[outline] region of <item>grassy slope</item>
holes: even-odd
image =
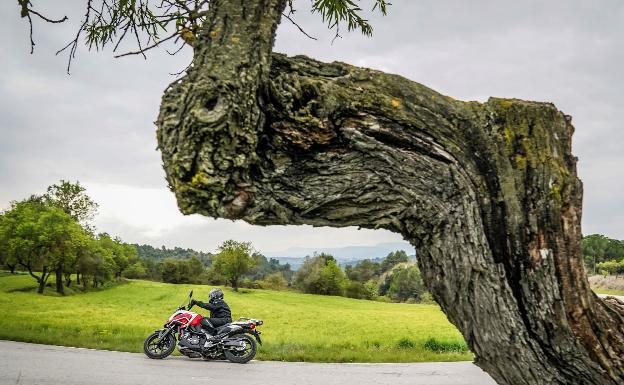
[[[259,350],[258,359],[271,360],[335,362],[402,362],[470,360],[473,356],[466,351],[463,338],[436,305],[418,305],[383,303],[343,298],[261,290],[249,290],[243,293],[226,292],[226,299],[232,308],[234,317],[245,316],[263,319],[266,324],[260,327],[265,344]],[[142,342],[147,335],[160,327],[191,289],[195,290],[195,298],[206,297],[209,287],[194,285],[174,285],[142,281],[134,281],[105,290],[63,297],[37,294],[27,289],[35,286],[34,280],[26,275],[12,276],[0,276],[0,339],[137,352],[142,351]],[[456,350],[438,351],[426,342],[431,337],[448,348],[456,346]]]

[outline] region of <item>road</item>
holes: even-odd
[[[335,364],[253,361],[244,365],[221,362],[210,362],[182,357],[171,357],[164,360],[151,360],[141,354],[53,346],[5,341],[0,341],[0,384],[5,385],[142,385],[207,384],[230,385],[343,385],[347,384],[368,385],[390,384],[395,385],[495,385],[494,381],[478,367],[469,362],[397,364]]]

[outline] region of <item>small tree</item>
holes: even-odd
[[[409,261],[407,254],[404,250],[398,250],[388,254],[381,264],[381,271],[388,271],[396,265],[400,263],[404,263]]]
[[[387,293],[394,301],[405,301],[412,298],[414,301],[419,302],[424,291],[424,286],[420,272],[417,266],[402,267],[397,267],[392,272],[390,285]]]
[[[365,285],[360,282],[356,281],[347,281],[349,282],[345,285],[344,294],[345,296],[351,298],[360,299],[364,298],[364,293],[365,291],[364,286]]]
[[[103,233],[99,235],[100,245],[110,251],[112,257],[115,265],[114,274],[116,279],[121,279],[124,270],[138,261],[137,249],[132,245],[123,243],[119,238],[111,238],[107,233]]]
[[[84,242],[86,235],[80,225],[60,208],[47,204],[38,199],[31,198],[20,202],[14,202],[9,210],[4,213],[0,226],[0,245],[1,251],[7,258],[26,269],[32,277],[36,279],[39,285],[38,292],[42,294],[46,283],[52,273],[56,274],[56,284],[57,292],[63,294],[63,273],[65,264],[70,262],[75,256],[78,245]],[[41,271],[40,275],[35,274]]]
[[[60,208],[74,219],[83,225],[87,225],[93,218],[97,212],[98,204],[91,199],[86,193],[86,189],[77,181],[73,183],[61,179],[59,183],[49,186],[44,197],[50,203]]]
[[[54,271],[56,280],[56,291],[60,294],[64,294],[63,275],[66,266],[73,264],[79,247],[86,242],[86,233],[76,220],[59,208],[55,207],[49,207],[46,211],[42,212],[38,220],[41,231],[39,235],[37,245],[42,257]]]
[[[342,295],[344,286],[346,283],[346,277],[332,256],[327,254],[322,253],[313,257],[306,257],[302,266],[297,272],[294,279],[295,285],[301,290],[306,293],[329,295]]]
[[[4,255],[7,260],[12,260],[28,271],[31,276],[37,280],[39,287],[38,292],[42,293],[49,275],[48,267],[43,265],[41,255],[38,251],[38,241],[40,230],[38,223],[38,216],[47,208],[42,203],[33,201],[22,201],[20,202],[12,202],[10,208],[4,212],[0,224],[0,252]],[[41,271],[41,276],[34,273],[38,271]]]
[[[140,261],[138,261],[131,265],[124,271],[123,276],[126,278],[137,279],[141,279],[146,277],[147,275],[147,271],[145,265]]]
[[[367,299],[372,300],[377,298],[379,294],[378,291],[378,283],[374,280],[370,280],[364,283],[364,298]]]
[[[183,283],[183,278],[180,273],[180,267],[178,261],[172,258],[164,259],[160,265],[161,275],[162,281],[168,283],[175,283],[173,284]]]
[[[265,289],[278,290],[282,290],[286,289],[288,285],[288,281],[285,279],[284,274],[280,271],[267,275],[264,279],[257,281],[257,282],[261,288]]]
[[[360,261],[353,266],[348,265],[345,271],[348,278],[355,281],[361,282],[365,282],[379,275],[381,268],[380,263],[374,262],[368,259]]]
[[[605,275],[616,275],[616,279],[620,274],[624,274],[624,258],[620,261],[612,260],[605,261],[597,264],[597,268]]]
[[[250,242],[239,242],[232,240],[227,240],[219,248],[219,253],[213,258],[213,266],[215,271],[227,278],[235,291],[237,291],[240,278],[254,266],[255,262],[251,256],[252,252],[252,248]]]
[[[183,261],[188,267],[188,272],[189,282],[197,284],[202,282],[203,277],[204,279],[205,266],[198,257],[199,256],[194,255],[187,260]]]

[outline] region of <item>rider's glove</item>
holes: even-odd
[[[191,300],[190,305],[191,306],[193,306],[197,304],[197,301],[195,300]]]

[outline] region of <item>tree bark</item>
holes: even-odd
[[[584,273],[580,245],[580,229],[582,186],[576,174],[576,158],[571,154],[572,120],[551,104],[494,98],[485,103],[457,101],[404,78],[340,63],[325,64],[311,59],[271,54],[272,41],[285,2],[276,0],[211,1],[210,17],[195,47],[194,65],[186,77],[170,85],[163,98],[157,123],[159,144],[168,181],[182,212],[243,220],[255,224],[309,224],[317,226],[384,228],[401,234],[418,249],[419,263],[426,285],[449,318],[458,327],[476,356],[476,362],[500,384],[616,384],[624,382],[624,314],[617,307],[602,301],[592,293]]]
[[[235,292],[238,292],[238,278],[232,278],[231,281],[232,287]]]
[[[63,276],[63,266],[61,265],[56,268],[55,273],[56,282],[55,283],[56,288],[56,292],[62,295],[64,295]]]
[[[44,266],[40,277],[38,277],[32,273],[32,272],[29,266],[29,271],[30,275],[36,278],[38,282],[38,288],[37,293],[42,294],[43,294],[45,287],[46,282],[49,276],[48,270],[47,266]]]

